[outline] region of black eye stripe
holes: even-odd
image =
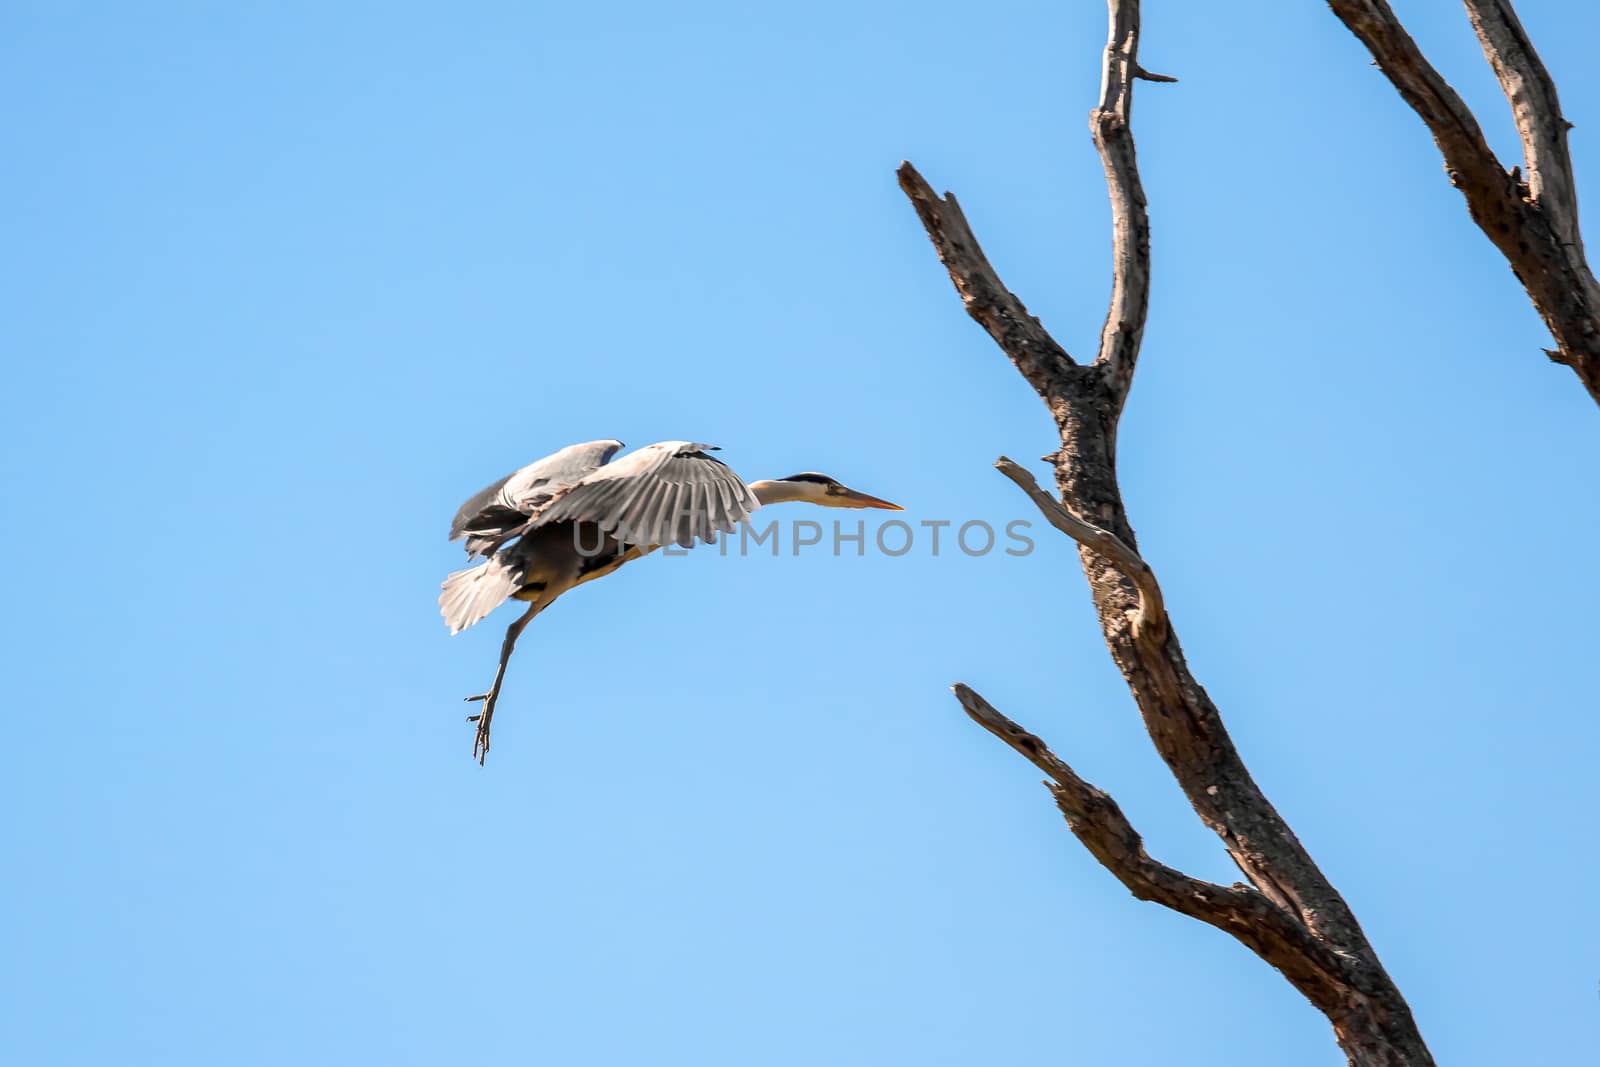
[[[825,485],[835,484],[833,479],[821,474],[808,472],[789,476],[780,480],[790,482],[807,482]]]

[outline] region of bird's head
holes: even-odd
[[[847,487],[830,476],[814,472],[804,472],[780,479],[752,482],[751,489],[763,504],[796,501],[834,508],[903,510],[900,506],[874,496]]]

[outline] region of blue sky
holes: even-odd
[[[655,558],[567,597],[531,629],[512,669],[488,767],[473,764],[461,698],[488,683],[504,619],[449,639],[435,612],[437,581],[461,559],[442,533],[459,500],[503,472],[574,440],[706,440],[749,479],[813,468],[906,504],[908,521],[1028,518],[1026,504],[989,464],[1054,446],[1042,406],[960,307],[892,177],[902,157],[958,195],[1004,276],[1074,354],[1090,355],[1109,279],[1106,194],[1086,131],[1105,28],[1100,4],[839,4],[802,6],[7,3],[0,12],[6,384],[0,395],[11,607],[0,627],[10,693],[0,746],[8,877],[0,882],[0,1052],[26,1064],[653,1064],[1342,1063],[1323,1020],[1282,980],[1225,936],[1130,898],[1070,837],[1031,768],[964,719],[945,687],[965,679],[1118,797],[1158,858],[1214,880],[1236,875],[1159,764],[1105,651],[1070,546],[1041,532],[1034,554]],[[1600,416],[1570,374],[1539,355],[1546,336],[1503,262],[1469,223],[1422,128],[1319,2],[1203,7],[1148,3],[1144,61],[1182,84],[1139,87],[1135,122],[1154,228],[1154,311],[1121,439],[1122,487],[1189,654],[1263,785],[1355,907],[1443,1063],[1572,1062],[1600,1038],[1593,632]],[[1585,202],[1600,196],[1600,91],[1590,62],[1600,12],[1544,0],[1522,14],[1561,87]],[[1412,28],[1513,160],[1510,118],[1457,7],[1406,3]]]

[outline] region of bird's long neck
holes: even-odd
[[[815,486],[808,483],[766,480],[760,480],[748,484],[750,489],[762,505],[786,502],[813,500]]]

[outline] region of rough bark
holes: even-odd
[[[1432,133],[1451,183],[1462,192],[1472,219],[1502,253],[1558,345],[1545,351],[1551,360],[1571,366],[1593,399],[1600,404],[1600,287],[1587,263],[1579,227],[1576,191],[1567,143],[1569,124],[1562,114],[1554,81],[1537,55],[1509,0],[1463,0],[1467,14],[1511,108],[1523,148],[1522,164],[1506,169],[1490,149],[1475,116],[1422,53],[1385,0],[1327,0],[1332,11],[1370,51],[1377,65]]]
[[[1045,402],[1058,428],[1062,448],[1052,455],[1060,503],[1039,488],[1027,472],[1003,457],[997,466],[1029,495],[1051,523],[1076,541],[1106,642],[1131,691],[1152,741],[1203,822],[1215,832],[1251,884],[1224,887],[1201,881],[1152,860],[1114,800],[1080,778],[1042,743],[961,684],[955,693],[970,716],[1050,775],[1052,792],[1074,835],[1134,894],[1221,928],[1276,968],[1328,1018],[1352,1065],[1421,1065],[1433,1062],[1401,994],[1383,967],[1353,913],[1254,781],[1225,729],[1219,712],[1189,670],[1150,566],[1141,558],[1115,475],[1116,428],[1137,364],[1149,299],[1149,226],[1130,124],[1133,81],[1170,79],[1145,73],[1138,63],[1139,11],[1137,0],[1109,0],[1110,26],[1100,98],[1089,119],[1111,198],[1114,237],[1112,296],[1097,355],[1089,365],[1076,362],[999,280],[953,196],[939,197],[909,162],[900,166],[900,182],[971,316],[983,326]]]

